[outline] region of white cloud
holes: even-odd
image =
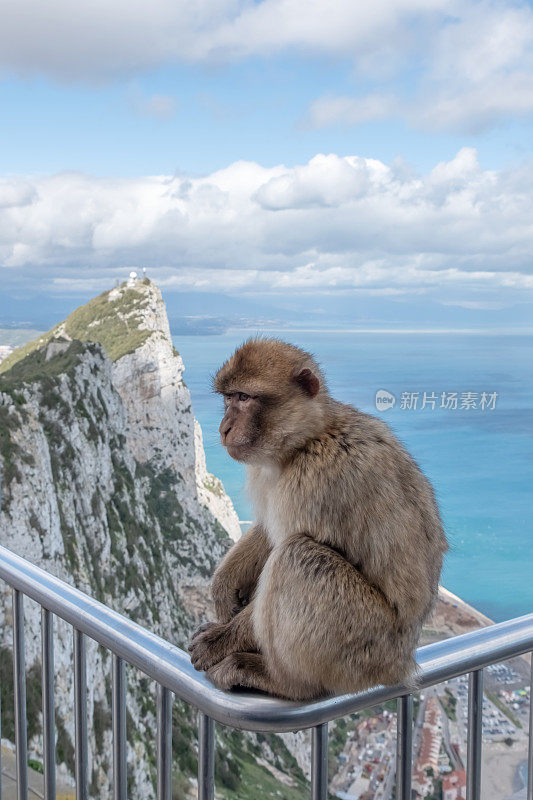
[[[498,291],[533,290],[533,226],[533,167],[498,172],[482,170],[474,150],[462,149],[452,161],[438,164],[427,175],[417,175],[377,161],[353,156],[318,155],[302,166],[265,168],[253,162],[237,162],[206,177],[158,176],[133,179],[100,179],[74,172],[31,179],[5,179],[0,185],[0,258],[4,281],[37,282],[67,291],[123,276],[133,267],[149,266],[151,275],[164,285],[194,289],[283,292],[288,290],[315,291],[362,290],[376,292],[418,292],[431,288]]]
[[[449,128],[475,132],[491,126],[502,117],[531,114],[533,110],[533,10],[529,4],[509,4],[484,0],[464,8],[460,17],[442,29],[437,39],[431,69],[425,79],[420,100],[410,113],[414,120],[425,126],[438,129]]]
[[[280,175],[276,175],[260,186],[254,197],[263,208],[273,210],[334,206],[335,207],[363,196],[369,192],[372,183],[376,186],[382,181],[386,182],[388,178],[388,170],[382,163],[376,160],[349,156],[342,158],[332,154],[327,156],[319,155],[311,159],[307,165],[298,166]]]
[[[455,6],[448,18],[443,17],[427,38],[411,46],[409,55],[421,57],[426,65],[410,77],[411,91],[409,95],[392,97],[390,93],[376,92],[360,96],[327,96],[319,98],[311,104],[306,120],[311,126],[322,127],[338,123],[352,125],[397,115],[403,117],[410,125],[431,130],[457,130],[469,133],[477,133],[494,125],[503,118],[533,115],[533,10],[528,3],[511,3],[500,0],[475,0]]]
[[[74,8],[69,0],[20,0],[4,8],[0,30],[0,63],[23,74],[43,72],[66,81],[81,79],[105,79],[117,74],[134,72],[174,61],[230,60],[256,54],[272,54],[288,48],[351,57],[401,48],[405,24],[414,17],[420,20],[434,17],[436,12],[450,7],[450,0],[376,0],[372,3],[355,3],[351,0],[263,0],[254,4],[243,0],[152,0],[150,4],[136,0],[79,0]]]
[[[44,74],[64,82],[80,81],[98,82],[135,74],[173,63],[223,63],[254,56],[272,56],[282,54],[318,55],[352,62],[356,73],[374,88],[355,96],[327,96],[317,98],[310,107],[306,122],[317,127],[333,124],[355,124],[399,114],[411,125],[432,130],[454,129],[473,133],[496,124],[502,118],[533,114],[533,10],[527,0],[375,0],[371,4],[349,0],[210,0],[152,0],[150,4],[136,0],[80,0],[73,6],[70,0],[19,0],[4,7],[0,29],[0,67],[23,76]],[[169,98],[153,97],[146,107],[146,112],[165,117],[172,115]]]
[[[298,48],[312,52],[363,58],[370,53],[386,53],[390,48],[403,49],[406,34],[406,24],[415,20],[420,24],[425,20],[433,20],[437,13],[445,12],[453,6],[451,0],[376,0],[372,3],[358,3],[351,0],[308,0],[304,3],[300,0],[264,0],[254,4],[242,4],[239,13],[223,24],[212,34],[209,46],[212,52],[220,50],[233,56],[268,54],[290,48]]]
[[[3,208],[22,206],[30,204],[36,199],[35,188],[27,181],[23,179],[0,179],[0,209]]]

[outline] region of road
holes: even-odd
[[[415,763],[419,750],[420,744],[420,740],[422,733],[423,725],[429,690],[428,690],[423,693],[424,700],[421,698],[416,719],[414,723],[413,738],[413,763]]]
[[[449,719],[440,701],[436,687],[432,687],[434,694],[438,701],[441,712],[442,723],[443,741],[445,748],[454,770],[465,768],[460,758],[452,747],[450,737],[450,728]]]

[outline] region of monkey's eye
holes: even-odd
[[[243,402],[248,400],[249,398],[250,400],[250,395],[247,394],[242,392],[239,392],[238,395],[238,400]]]

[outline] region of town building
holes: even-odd
[[[427,701],[424,717],[419,753],[413,773],[412,786],[418,797],[422,798],[431,793],[433,786],[433,776],[439,773],[439,754],[442,741],[441,716],[439,704],[436,698],[432,696]]]
[[[464,770],[456,770],[445,776],[443,780],[443,800],[466,800],[466,774]]]

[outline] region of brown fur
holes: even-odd
[[[330,398],[319,366],[308,353],[276,339],[253,339],[241,346],[216,374],[215,389],[224,395],[226,411],[220,427],[221,439],[231,456],[248,464],[248,481],[258,521],[230,550],[215,572],[212,589],[218,621],[198,629],[191,643],[191,660],[222,689],[237,685],[253,687],[292,699],[308,699],[325,693],[354,692],[379,683],[412,682],[415,669],[414,652],[422,624],[434,605],[446,542],[431,485],[384,422]]]

